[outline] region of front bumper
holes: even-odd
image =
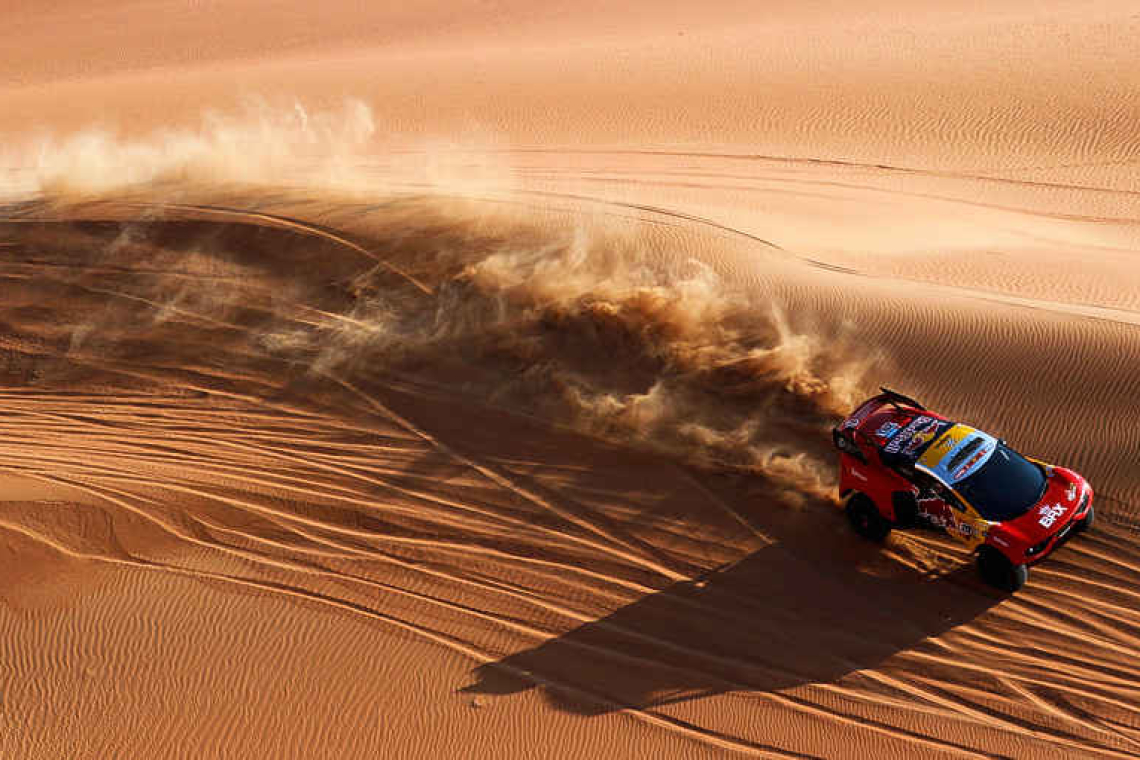
[[[1092,494],[1090,490],[1086,495],[1078,508],[1066,523],[1062,525],[1060,529],[1038,545],[1027,550],[1025,558],[1025,564],[1035,564],[1048,556],[1072,536],[1080,522],[1087,517],[1092,506]],[[1029,554],[1035,548],[1039,548],[1035,553]]]

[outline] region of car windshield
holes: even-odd
[[[975,473],[955,484],[954,488],[977,509],[983,518],[992,521],[1001,521],[1018,517],[1027,511],[1041,498],[1046,486],[1046,477],[1041,467],[1033,463],[1003,443],[999,445],[986,463]]]

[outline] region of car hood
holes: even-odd
[[[1077,474],[1064,468],[1045,466],[1047,473],[1047,485],[1043,495],[1025,514],[1004,523],[1007,528],[1020,535],[1029,546],[1044,540],[1058,531],[1067,524],[1077,510],[1088,488],[1087,483]]]

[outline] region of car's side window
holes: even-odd
[[[929,497],[935,497],[947,503],[951,503],[947,497],[945,490],[936,480],[923,473],[918,473],[921,477],[917,482],[922,492]]]
[[[922,491],[930,491],[932,482],[928,476],[912,467],[904,473],[909,481],[915,485]]]
[[[959,512],[964,512],[965,508],[956,496],[948,489],[941,485],[936,486],[936,492],[943,501]]]

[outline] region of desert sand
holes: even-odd
[[[66,0],[48,4],[0,2],[0,750],[2,758],[1133,757],[1140,755],[1140,306],[1140,13],[1123,0],[1024,2],[651,2],[432,0],[420,4]],[[856,538],[840,512],[829,426],[882,384],[1087,476],[1097,491],[1098,525],[1032,570],[1029,585],[1012,597],[984,586],[961,546],[932,531],[894,532],[882,547]]]

